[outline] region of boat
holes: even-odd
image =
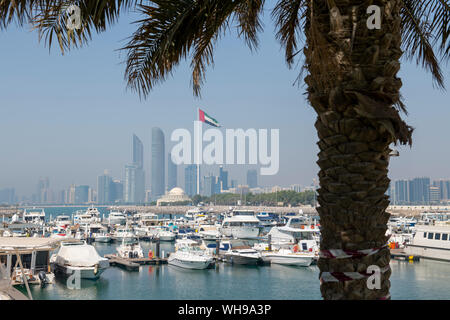
[[[163,228],[162,228],[158,230],[157,237],[161,241],[165,241],[170,242],[175,240],[176,236],[176,234],[170,231]]]
[[[129,230],[128,225],[124,226],[126,227],[120,227],[115,230],[111,235],[112,240],[117,241],[123,241],[121,240],[130,241],[137,236],[135,234],[130,228]]]
[[[84,226],[80,226],[80,228],[88,238],[92,239],[96,242],[108,243],[112,240],[111,236],[107,231],[106,227],[98,223],[95,223]]]
[[[66,215],[58,215],[60,216],[56,216],[55,220],[53,221],[53,225],[57,227],[66,227],[71,225],[71,217]]]
[[[245,241],[238,241],[234,240],[228,242],[228,250],[224,254],[225,260],[230,263],[234,264],[249,265],[260,265],[264,263],[262,256],[260,252],[254,249]],[[221,249],[219,246],[219,254]]]
[[[50,238],[63,239],[67,239],[71,237],[71,233],[68,227],[60,226],[56,226],[51,229],[51,233]]]
[[[259,212],[256,217],[260,220],[260,224],[264,227],[272,227],[277,225],[279,219],[277,214],[270,212]]]
[[[271,242],[282,244],[297,244],[300,246],[300,250],[304,251],[319,252],[320,231],[318,225],[311,223],[305,216],[290,216],[285,226],[276,226],[272,227],[267,236],[271,238]]]
[[[96,207],[91,206],[84,212],[81,210],[79,210],[75,213],[74,218],[74,223],[77,224],[84,225],[93,223],[97,223],[101,222],[100,213]]]
[[[202,249],[196,241],[188,239],[181,239],[176,241],[175,247],[175,251],[170,254],[168,258],[168,264],[188,269],[205,269],[210,267],[214,264],[214,260],[212,256],[207,253],[206,248]]]
[[[108,221],[110,225],[125,225],[127,220],[127,218],[125,214],[121,212],[117,211],[111,211],[108,217]]]
[[[109,260],[100,256],[92,245],[88,245],[83,241],[71,241],[67,242],[62,242],[59,252],[52,255],[50,261],[53,265],[56,271],[67,276],[79,272],[81,279],[89,279],[94,280],[98,279],[103,272],[109,267]]]
[[[233,210],[231,217],[227,217],[224,219],[220,228],[220,232],[225,236],[239,239],[255,239],[259,237],[261,229],[260,221],[255,215],[254,211],[250,210]]]
[[[32,211],[27,211],[27,209],[24,209],[23,214],[23,222],[27,223],[31,223],[41,225],[41,226],[45,224],[45,213],[44,209],[39,209],[33,208]]]
[[[444,261],[450,261],[450,224],[438,224],[436,225],[416,225],[416,232],[411,243],[405,244],[404,252],[408,255],[417,256],[428,259]]]
[[[124,258],[144,258],[144,256],[142,248],[137,238],[133,237],[134,238],[128,239],[123,238],[121,246],[117,247],[116,249],[119,257]]]
[[[308,267],[312,264],[315,258],[315,254],[310,252],[297,252],[294,250],[286,248],[282,248],[274,251],[261,251],[263,261],[267,263],[294,266]]]

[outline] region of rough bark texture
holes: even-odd
[[[360,1],[354,0],[310,0],[305,28],[307,43],[305,48],[306,66],[309,73],[305,80],[308,86],[308,99],[318,115],[315,125],[318,133],[320,150],[318,157],[320,186],[318,197],[322,236],[321,249],[367,249],[384,246],[387,241],[386,232],[389,215],[386,211],[390,199],[385,194],[389,184],[388,171],[390,144],[394,142],[410,143],[412,129],[404,123],[394,105],[401,106],[399,91],[402,83],[396,75],[400,67],[399,59],[402,55],[401,44],[399,4],[397,0]],[[389,295],[390,281],[390,271],[381,274],[381,289],[368,289],[366,279],[341,282],[325,282],[320,285],[323,299],[380,299]],[[320,259],[318,264],[321,272],[365,272],[370,264],[383,268],[389,265],[390,257],[389,248],[384,248],[376,254],[362,258],[332,259]],[[381,7],[382,21],[380,30],[369,30],[366,23],[369,16],[366,12],[368,6],[373,4]]]

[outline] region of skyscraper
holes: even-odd
[[[109,175],[107,170],[105,170],[104,174],[97,177],[97,203],[100,204],[106,204],[111,202],[112,184],[112,179]]]
[[[151,151],[152,155],[151,166],[151,183],[152,199],[154,200],[161,196],[165,194],[165,148],[164,133],[160,128],[154,127],[152,130],[152,147]]]
[[[38,181],[36,199],[38,203],[47,203],[49,200],[49,178],[47,177],[45,178],[40,178]]]
[[[132,162],[138,166],[139,168],[143,168],[143,144],[139,138],[134,134],[133,135],[133,145],[132,154],[133,152],[132,158]]]
[[[221,165],[219,168],[219,186],[220,190],[228,190],[228,171],[223,170],[223,168]]]
[[[398,180],[396,181],[395,182],[395,198],[393,202],[394,205],[401,205],[406,204],[410,202],[409,195],[409,184],[407,180]]]
[[[249,187],[250,188],[256,188],[258,184],[257,181],[257,171],[256,169],[252,169],[247,171],[247,184]]]
[[[409,181],[409,194],[410,202],[416,204],[429,204],[430,200],[430,178],[426,177],[421,177],[423,178],[413,178],[415,179]]]
[[[197,166],[195,165],[188,165],[185,169],[185,193],[190,196],[193,196],[197,194]]]
[[[112,185],[112,202],[122,202],[124,198],[124,186],[121,180],[113,180]]]
[[[74,191],[74,203],[77,204],[84,204],[88,202],[89,198],[89,186],[85,185],[80,185],[82,186],[75,186]]]
[[[132,156],[132,164],[125,165],[125,185],[123,189],[123,198],[124,202],[129,203],[143,203],[145,199],[145,173],[143,169],[143,145],[140,139],[133,133]],[[117,198],[118,194],[114,197]]]
[[[168,190],[170,190],[176,187],[177,187],[177,165],[172,161],[171,157],[171,153],[169,153],[168,156],[168,182],[167,187],[168,185]]]

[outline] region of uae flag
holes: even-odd
[[[206,113],[203,110],[199,109],[199,121],[203,122],[215,127],[220,127],[220,125],[218,122],[218,121],[211,117]]]

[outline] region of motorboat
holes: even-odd
[[[38,209],[34,208],[30,211],[27,211],[27,209],[24,209],[23,214],[23,222],[26,223],[31,223],[43,226],[45,223],[45,213],[44,209]]]
[[[121,212],[117,211],[112,211],[109,213],[108,220],[109,224],[112,225],[125,225],[127,220],[127,218],[125,214]]]
[[[256,217],[260,220],[260,224],[264,227],[271,227],[276,226],[278,222],[278,218],[277,214],[270,212],[259,212]]]
[[[245,241],[238,241],[234,240],[227,243],[229,244],[228,249],[224,254],[225,260],[230,263],[234,264],[251,265],[260,265],[264,263],[262,256],[260,252],[254,249]],[[221,249],[219,248],[219,254]]]
[[[101,222],[100,213],[96,207],[91,206],[84,212],[81,210],[79,210],[75,213],[74,218],[74,222],[75,224],[84,225],[93,223],[97,223]]]
[[[71,225],[71,217],[67,215],[58,215],[53,222],[53,225],[57,227],[66,227]]]
[[[144,258],[144,256],[142,248],[137,238],[133,237],[134,238],[128,239],[123,238],[121,246],[117,247],[116,249],[119,257],[126,258]]]
[[[56,271],[68,276],[79,272],[81,279],[89,279],[94,280],[98,279],[103,272],[109,267],[109,263],[108,259],[101,257],[93,246],[87,244],[83,241],[71,241],[69,242],[62,242],[59,250],[57,254],[53,254],[50,260]]]
[[[224,219],[220,228],[220,232],[225,236],[239,239],[255,239],[259,237],[261,229],[260,221],[255,215],[254,211],[250,210],[233,210],[231,217],[227,217]]]
[[[315,254],[310,252],[301,252],[286,248],[283,248],[278,250],[272,251],[261,251],[263,261],[267,263],[294,266],[308,267],[312,264],[315,258]]]
[[[68,227],[62,226],[56,226],[51,229],[51,233],[50,238],[65,239],[71,238],[71,233]]]
[[[112,240],[117,241],[123,241],[121,240],[130,241],[137,236],[135,234],[130,228],[129,230],[128,225],[124,226],[126,227],[118,227],[111,235]]]
[[[320,230],[316,224],[310,222],[305,216],[290,216],[285,226],[276,226],[272,227],[267,236],[275,243],[293,244],[298,244],[301,251],[319,252]]]
[[[95,224],[91,224],[84,226],[80,226],[81,229],[84,230],[85,234],[96,242],[108,243],[112,240],[111,236],[107,231],[106,227],[98,223],[93,223]]]
[[[206,248],[202,248],[196,241],[188,239],[181,239],[176,241],[175,247],[175,251],[170,254],[168,258],[168,264],[177,266],[182,268],[193,269],[206,269],[214,264],[214,258],[206,252]]]
[[[175,240],[176,236],[172,231],[167,230],[163,228],[160,228],[157,234],[157,239],[158,237],[160,241],[165,241],[170,242]]]

